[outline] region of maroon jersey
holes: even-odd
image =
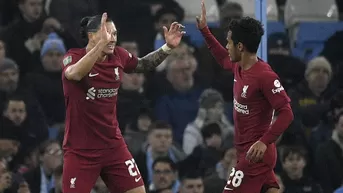
[[[123,72],[129,72],[136,68],[137,62],[137,58],[122,48],[116,47],[113,55],[109,55],[105,61],[96,63],[88,74],[79,81],[67,80],[64,73],[68,66],[73,65],[83,57],[86,53],[86,49],[71,49],[64,55],[62,78],[66,109],[65,132],[63,147],[66,149],[98,149],[113,148],[121,146],[123,142],[121,133],[119,129],[116,114],[116,106],[118,90],[120,86]]]
[[[232,63],[232,70],[234,73],[234,112],[235,134],[235,142],[238,153],[246,153],[252,144],[259,140],[270,128],[274,110],[280,108],[284,105],[290,102],[290,100],[281,84],[280,83],[279,78],[269,65],[261,60],[260,60],[248,70],[242,70],[238,64]]]

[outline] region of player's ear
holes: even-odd
[[[237,47],[240,52],[244,51],[243,50],[243,44],[240,42],[238,42]]]

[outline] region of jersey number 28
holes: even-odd
[[[236,188],[240,186],[242,182],[244,175],[244,174],[241,170],[237,170],[234,168],[232,168],[229,178],[227,182],[227,186],[231,185]]]

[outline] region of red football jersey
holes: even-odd
[[[97,149],[114,148],[122,145],[123,141],[116,117],[116,106],[118,90],[120,86],[123,72],[129,72],[135,69],[137,65],[138,59],[123,48],[116,47],[113,55],[109,55],[106,60],[95,64],[89,73],[79,81],[75,81],[67,80],[64,73],[68,66],[73,65],[83,57],[86,53],[86,49],[72,49],[67,52],[63,60],[63,67],[62,78],[66,109],[65,132],[63,147],[69,149]]]
[[[232,70],[234,73],[234,112],[235,134],[235,142],[238,153],[246,153],[252,144],[259,140],[269,129],[271,125],[274,109],[277,109],[290,102],[289,98],[281,84],[277,75],[271,68],[269,65],[261,60],[260,60],[248,70],[242,70],[238,64],[232,64]]]

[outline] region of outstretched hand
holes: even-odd
[[[173,22],[168,31],[167,27],[163,26],[165,40],[168,47],[173,48],[177,47],[180,44],[183,34],[185,34],[185,31],[183,31],[184,27],[183,25],[177,22]]]
[[[201,14],[200,18],[199,16],[196,17],[197,25],[198,29],[202,29],[206,27],[207,25],[206,13],[206,9],[205,5],[204,0],[202,0],[201,3]]]
[[[107,13],[103,13],[102,15],[100,29],[100,33],[101,31],[100,36],[101,34],[100,40],[101,42],[107,45],[111,40],[111,34],[107,29],[106,24],[107,18],[107,16],[108,18]]]

